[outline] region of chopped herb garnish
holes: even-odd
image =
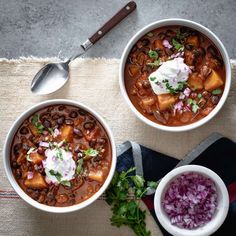
[[[184,49],[184,45],[183,45],[173,38],[172,41],[172,43],[176,50],[181,51],[185,50]]]
[[[198,106],[196,101],[192,99],[188,99],[187,102],[191,107],[192,108],[192,112],[196,113],[199,109],[199,106]]]
[[[153,37],[153,33],[152,32],[148,32],[150,33],[147,33],[148,38],[149,37]]]
[[[202,94],[200,92],[198,95],[199,100],[200,99],[202,98]]]
[[[221,89],[216,89],[212,91],[212,94],[215,95],[219,95],[223,92],[222,91]]]
[[[151,77],[149,78],[151,81],[155,81],[156,79],[156,77]]]
[[[183,91],[184,87],[186,86],[186,82],[184,81],[179,81],[178,83],[178,87],[176,88],[174,88],[170,85],[168,80],[164,80],[161,82],[165,83],[166,89],[172,94],[176,94],[182,91]]]
[[[54,132],[52,128],[48,128],[48,129],[52,136],[54,133]]]
[[[148,54],[150,58],[155,59],[159,58],[158,57],[158,53],[156,51],[150,50],[149,50]]]
[[[57,146],[56,151],[56,155],[57,159],[63,160],[62,153],[62,152],[61,148],[58,148]]]
[[[151,232],[146,229],[145,218],[145,211],[140,210],[139,204],[137,200],[141,197],[152,187],[156,187],[156,183],[153,182],[147,183],[149,187],[145,188],[145,180],[140,176],[136,175],[132,175],[136,168],[132,168],[125,172],[124,171],[119,173],[115,172],[114,176],[108,189],[106,192],[107,198],[106,200],[109,205],[112,205],[112,209],[113,213],[111,219],[111,224],[119,227],[123,225],[126,225],[132,228],[136,235],[141,236],[149,236]],[[130,190],[135,193],[134,199],[127,199],[128,193]]]
[[[44,128],[44,127],[39,121],[39,116],[40,115],[37,114],[33,115],[33,116],[31,120],[31,123],[35,126],[39,134],[41,134],[43,132]]]
[[[150,62],[146,64],[153,67],[158,66],[159,66],[161,61],[159,60],[161,59],[158,59],[153,62]]]
[[[77,167],[76,168],[76,174],[79,175],[81,173],[83,164],[83,159],[79,159],[77,163],[78,163]]]
[[[98,151],[92,148],[90,148],[84,151],[85,156],[86,156],[89,157],[87,156],[94,157],[96,156],[100,153]]]
[[[71,185],[70,181],[64,180],[59,183],[65,186],[70,187],[71,187]]]
[[[55,176],[59,183],[60,182],[61,182],[62,175],[58,172],[53,171],[55,170],[50,170],[49,173],[53,176]]]

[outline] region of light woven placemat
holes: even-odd
[[[218,115],[205,125],[192,131],[180,133],[169,133],[153,129],[137,119],[126,104],[120,93],[118,79],[118,73],[119,59],[79,59],[71,63],[70,80],[63,89],[51,95],[45,96],[35,96],[30,91],[30,84],[33,77],[38,70],[45,64],[50,61],[56,61],[56,59],[23,58],[19,60],[0,60],[0,149],[1,153],[0,164],[0,236],[11,235],[83,235],[87,236],[94,235],[120,235],[124,236],[129,235],[133,235],[132,231],[125,227],[118,229],[110,225],[109,219],[111,215],[109,207],[103,200],[98,200],[90,206],[80,211],[74,213],[63,215],[56,215],[42,212],[31,207],[20,199],[11,197],[11,187],[7,179],[3,168],[2,157],[2,149],[5,137],[14,120],[26,109],[38,102],[49,99],[62,98],[77,100],[93,108],[103,116],[110,126],[112,130],[117,144],[124,142],[126,140],[132,140],[151,148],[180,159],[183,157],[203,140],[213,132],[218,132],[236,141],[236,60],[231,61],[233,71],[231,92],[226,103]],[[162,235],[149,213],[147,215],[147,224],[153,235]],[[6,190],[8,194],[4,196]]]

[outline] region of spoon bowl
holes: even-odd
[[[65,85],[69,78],[69,66],[67,62],[63,63],[52,63],[48,64],[41,69],[35,76],[31,84],[31,91],[34,93],[41,95],[49,94],[54,92],[58,90]]]

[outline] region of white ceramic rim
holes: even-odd
[[[214,33],[204,26],[198,23],[189,20],[177,18],[169,18],[171,19],[166,19],[154,22],[150,24],[143,28],[134,35],[130,40],[124,50],[122,55],[120,64],[119,69],[119,81],[121,92],[126,102],[136,116],[142,121],[150,126],[164,131],[179,132],[190,130],[194,129],[204,124],[213,118],[219,111],[222,107],[226,100],[227,99],[231,84],[231,69],[230,60],[227,52],[224,46],[218,37]],[[222,56],[225,65],[226,73],[226,79],[225,88],[222,96],[219,102],[212,112],[202,119],[194,123],[188,125],[182,126],[165,126],[154,122],[150,120],[141,114],[135,107],[130,100],[126,91],[124,80],[124,70],[126,61],[129,53],[135,43],[143,36],[152,30],[161,27],[170,25],[179,25],[189,27],[194,29],[200,32],[207,37],[213,42],[220,52]]]
[[[154,205],[155,213],[159,221],[164,228],[170,233],[176,236],[189,236],[190,231],[192,236],[205,236],[210,235],[216,231],[220,227],[224,221],[227,215],[229,207],[229,197],[227,189],[224,183],[220,177],[214,172],[208,168],[198,165],[185,165],[187,166],[182,166],[174,169],[164,176],[160,182],[156,190],[154,200]],[[161,200],[163,195],[167,188],[169,183],[175,178],[180,175],[187,172],[191,172],[195,172],[200,173],[212,179],[215,183],[217,188],[221,191],[222,195],[221,206],[215,217],[213,222],[210,222],[204,226],[193,230],[183,229],[173,225],[168,221],[165,220],[164,211],[161,205]]]
[[[3,149],[3,161],[6,174],[10,183],[16,192],[21,198],[34,207],[47,212],[56,213],[66,213],[75,211],[83,208],[89,205],[99,198],[109,185],[111,181],[115,171],[117,158],[116,155],[116,148],[114,138],[111,130],[105,121],[97,112],[85,105],[79,102],[71,100],[63,99],[54,99],[52,100],[48,100],[37,104],[28,109],[19,116],[10,129],[7,135]],[[56,105],[58,104],[62,104],[75,106],[83,109],[87,111],[93,115],[101,124],[105,130],[109,138],[111,146],[112,152],[112,161],[110,170],[108,175],[104,183],[98,192],[97,192],[85,201],[75,205],[66,207],[58,207],[48,206],[40,203],[34,200],[25,193],[18,184],[13,175],[10,164],[10,159],[9,157],[12,140],[16,131],[25,119],[35,112],[45,107],[52,105]]]

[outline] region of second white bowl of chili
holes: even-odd
[[[145,123],[155,128],[167,131],[177,132],[190,130],[198,127],[204,124],[210,120],[219,112],[226,100],[231,86],[231,72],[230,61],[226,50],[223,44],[215,34],[207,28],[198,23],[183,19],[178,19],[172,18],[158,21],[150,24],[139,31],[131,38],[122,55],[119,71],[119,78],[120,88],[123,96],[128,105],[137,117]]]

